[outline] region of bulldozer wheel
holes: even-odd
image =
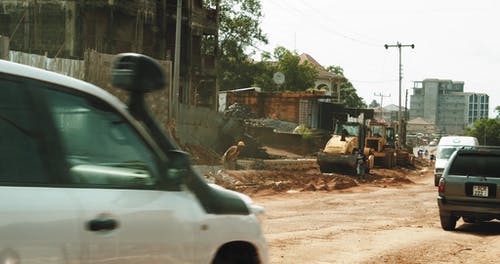
[[[390,154],[391,153],[386,153],[386,155],[384,157],[384,168],[391,169],[392,167],[392,158]]]

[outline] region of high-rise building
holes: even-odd
[[[434,79],[426,79],[422,81],[414,81],[413,94],[410,99],[410,120],[419,117],[431,123],[435,124],[442,133],[449,134],[463,134],[467,126],[471,126],[473,122],[479,119],[488,118],[488,107],[489,99],[488,95],[466,92],[464,92],[464,82],[458,81]]]
[[[487,94],[469,93],[465,93],[467,105],[466,106],[467,122],[468,126],[472,126],[475,121],[488,118],[489,104],[489,97]]]

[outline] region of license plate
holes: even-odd
[[[474,185],[473,188],[473,194],[471,195],[478,197],[488,197],[489,189],[488,191],[488,186],[480,185]]]

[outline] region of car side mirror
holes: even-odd
[[[190,158],[188,153],[177,149],[172,150],[168,151],[167,156],[169,161],[167,166],[168,166],[167,170],[166,177],[167,182],[174,183],[181,183],[185,181],[186,175],[190,169]]]
[[[117,55],[114,61],[111,72],[112,78],[111,82],[113,86],[131,92],[145,93],[165,88],[167,84],[167,79],[160,64],[155,60],[145,55],[134,53],[124,53]]]
[[[171,168],[181,169],[185,169],[189,168],[190,164],[190,157],[188,153],[184,151],[176,149],[174,149],[168,151],[167,155],[170,162],[170,164],[169,164]]]

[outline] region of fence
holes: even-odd
[[[220,142],[219,142],[224,121],[222,114],[213,111],[207,108],[202,108],[180,104],[179,113],[180,118],[174,124],[168,120],[169,98],[169,93],[170,89],[163,90],[154,92],[147,95],[146,100],[151,112],[166,131],[175,131],[175,136],[180,144],[189,144],[198,145],[213,149],[221,149]],[[11,61],[36,67],[73,77],[93,84],[105,90],[114,95],[124,102],[128,101],[128,94],[124,91],[110,86],[110,75],[111,65],[115,55],[99,53],[95,51],[90,50],[85,52],[84,60],[77,60],[58,58],[49,58],[46,56],[34,54],[30,54],[17,51],[9,51],[8,59]],[[157,61],[164,67],[166,75],[169,79],[168,84],[172,85],[171,79],[172,73],[172,61]],[[175,130],[170,129],[175,125]]]

